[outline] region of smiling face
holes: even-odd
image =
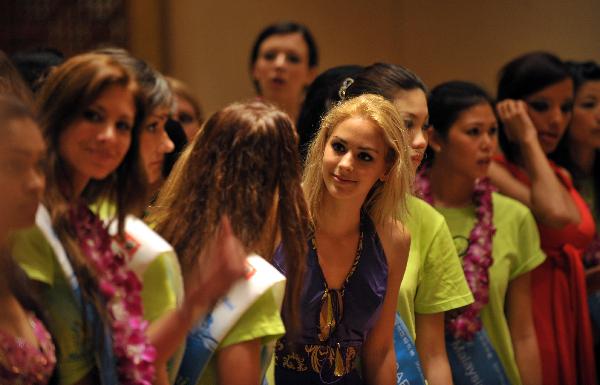
[[[382,131],[372,120],[356,116],[341,122],[334,128],[327,142],[323,156],[322,171],[325,187],[330,196],[336,199],[354,199],[363,202],[374,184],[379,180],[385,180],[387,165],[385,160],[388,147],[384,139]]]
[[[547,155],[555,150],[567,127],[571,118],[573,101],[573,83],[571,79],[567,78],[528,96],[525,100],[528,106],[528,113],[537,130],[540,144]]]
[[[589,147],[596,149],[600,148],[600,79],[593,81],[589,81],[580,86],[576,95],[572,118],[569,129],[569,138],[572,147],[578,148]]]
[[[438,162],[448,169],[463,175],[473,180],[486,176],[493,155],[497,147],[497,137],[498,125],[493,109],[489,103],[485,102],[471,107],[461,112],[456,120],[449,129],[446,138],[441,138],[435,131],[432,140],[432,147],[436,153],[434,162]]]
[[[162,176],[162,171],[165,159],[165,154],[172,152],[174,149],[174,144],[169,137],[165,129],[165,125],[168,119],[169,111],[168,107],[158,107],[152,111],[142,124],[140,136],[140,152],[149,183],[153,184],[159,181]]]
[[[309,49],[301,33],[290,33],[273,35],[264,40],[260,46],[257,59],[253,67],[252,73],[254,78],[258,83],[261,94],[267,100],[275,103],[301,99],[304,90],[310,83],[314,76],[314,72],[309,66]]]
[[[429,118],[426,95],[421,89],[413,89],[411,90],[400,90],[396,95],[393,102],[394,105],[400,113],[404,121],[410,141],[410,158],[415,173],[422,160],[428,143],[428,139],[426,130],[429,128]]]
[[[24,118],[8,121],[2,131],[6,133],[0,143],[0,213],[0,227],[3,232],[26,227],[33,224],[37,207],[45,186],[45,180],[42,168],[42,163],[45,153],[45,146],[39,128],[31,119]]]
[[[59,153],[72,173],[72,184],[78,195],[91,179],[102,180],[116,170],[125,157],[131,143],[131,134],[134,123],[135,113],[134,97],[130,89],[116,85],[109,87],[63,130],[59,136]]]

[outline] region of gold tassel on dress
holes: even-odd
[[[341,353],[340,352],[340,345],[338,342],[336,346],[335,360],[335,364],[334,375],[337,377],[341,377],[345,375],[345,371],[344,364]]]

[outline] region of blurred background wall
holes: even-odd
[[[54,18],[77,4],[88,3],[106,10],[112,3],[116,10],[114,17],[99,23],[97,36],[105,43],[115,41],[128,47],[135,54],[149,61],[166,73],[179,78],[193,87],[209,114],[230,101],[253,97],[253,91],[248,72],[248,57],[254,38],[265,25],[279,20],[293,20],[306,24],[313,32],[319,46],[321,59],[320,70],[343,64],[369,64],[375,61],[386,61],[404,65],[416,71],[431,87],[444,80],[463,79],[478,82],[494,93],[496,74],[501,65],[517,55],[532,50],[550,50],[565,59],[592,59],[600,62],[600,0],[506,0],[500,1],[440,0],[326,0],[285,1],[281,0],[227,1],[171,0],[2,0],[0,7],[0,49],[14,51],[15,47],[6,44],[17,40],[20,47],[34,36],[13,36],[15,23],[5,24],[12,11],[15,16],[24,5],[43,4],[54,9]],[[58,47],[70,54],[83,48],[78,46]],[[70,29],[62,20],[61,29]],[[61,39],[53,42],[60,45]]]

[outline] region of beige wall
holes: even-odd
[[[521,53],[536,49],[551,50],[565,58],[600,60],[600,1],[596,0],[505,0],[501,1],[385,0],[307,0],[295,2],[269,0],[255,1],[131,0],[152,6],[137,9],[153,16],[134,26],[132,39],[134,52],[152,61],[165,71],[185,81],[194,88],[209,113],[232,101],[251,97],[253,92],[247,69],[248,56],[253,40],[262,27],[275,21],[289,19],[307,24],[314,34],[320,47],[321,69],[343,64],[367,64],[377,61],[387,61],[404,65],[414,70],[431,86],[443,81],[458,78],[476,81],[493,90],[496,72],[503,63]],[[145,38],[138,28],[149,28],[148,24],[155,26]]]

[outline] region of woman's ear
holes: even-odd
[[[434,129],[430,129],[429,136],[429,147],[431,147],[433,151],[437,153],[441,150],[443,143],[444,142],[439,133]]]

